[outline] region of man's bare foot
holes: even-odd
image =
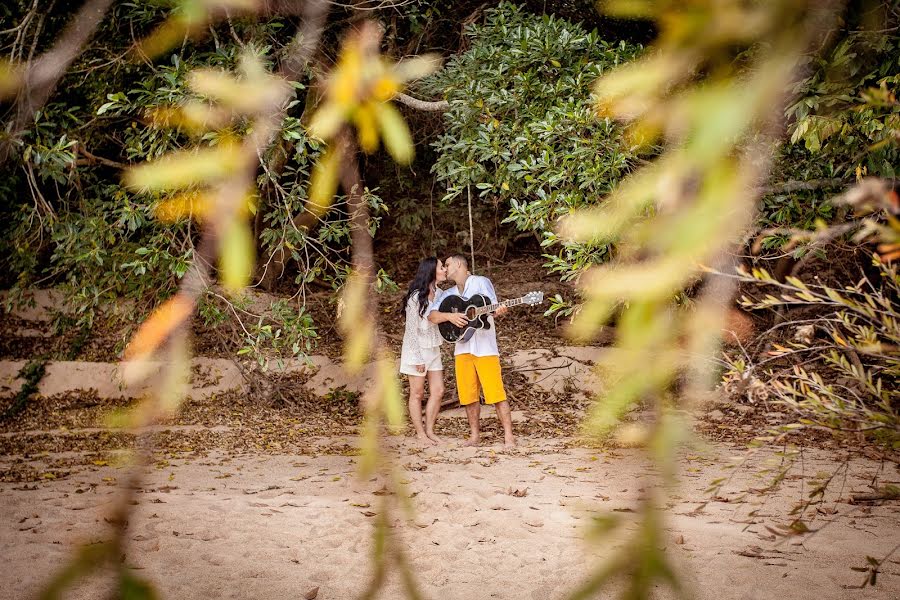
[[[511,436],[506,436],[504,440],[504,448],[509,449],[515,448],[516,446],[516,442],[515,437]]]
[[[445,441],[432,432],[433,433],[426,433],[426,436],[430,439],[437,444],[441,444]]]
[[[463,442],[461,446],[468,447],[474,447],[479,445],[480,441],[480,437],[476,436],[471,436]]]
[[[424,434],[417,434],[416,438],[421,446],[426,447],[431,447],[436,445],[436,442]]]

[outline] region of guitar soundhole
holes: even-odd
[[[468,307],[466,311],[466,318],[470,320],[472,320],[476,317],[475,312],[476,308],[474,307]]]

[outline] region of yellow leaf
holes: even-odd
[[[357,41],[351,39],[344,45],[338,62],[332,75],[330,90],[332,100],[338,105],[344,109],[352,108],[358,101],[359,82],[361,81],[363,73],[363,57]]]
[[[259,80],[243,81],[222,70],[206,69],[197,69],[188,75],[188,84],[196,93],[216,100],[235,111],[247,114],[253,114],[279,104],[286,96],[287,87],[282,80],[272,77],[266,77]]]
[[[339,173],[341,161],[341,152],[336,148],[328,148],[319,158],[311,175],[309,187],[309,197],[307,205],[307,209],[315,215],[320,216],[326,212],[330,206],[337,190]]]
[[[17,68],[13,63],[5,59],[0,59],[0,100],[12,97],[16,94],[22,82],[22,76],[21,69]]]
[[[409,164],[414,156],[414,146],[410,132],[402,116],[394,107],[387,103],[375,104],[375,113],[379,123],[386,148],[396,162],[402,165]]]
[[[356,125],[360,147],[367,153],[372,153],[377,150],[379,141],[374,109],[372,103],[368,102],[359,106],[354,114],[354,120]]]
[[[502,181],[501,187],[503,190],[508,191],[510,190],[510,188],[509,184],[505,181],[503,183]]]
[[[201,221],[207,218],[214,204],[212,199],[208,193],[195,191],[179,194],[160,203],[154,211],[156,218],[165,223],[174,223],[184,218],[194,218]]]
[[[309,135],[317,138],[321,140],[329,140],[337,133],[346,118],[346,110],[337,104],[332,102],[326,102],[320,109],[315,112],[307,128]]]
[[[143,191],[186,188],[194,185],[219,180],[231,174],[243,165],[244,160],[237,145],[227,142],[216,147],[173,152],[157,160],[136,166],[128,170],[125,175],[125,184],[130,188]]]
[[[220,240],[220,278],[224,286],[233,292],[240,291],[248,284],[254,262],[254,247],[249,227],[243,218],[238,217],[230,220]]]
[[[372,96],[375,101],[387,101],[393,98],[401,89],[400,83],[395,79],[388,76],[377,78],[372,88]]]
[[[558,68],[561,67],[561,63],[557,60],[553,59],[551,59],[550,62],[553,66]]]
[[[155,310],[151,315],[140,327],[126,349],[124,354],[126,361],[145,357],[154,351],[170,334],[178,326],[192,313],[194,306],[193,302],[189,297],[179,294],[168,300]]]

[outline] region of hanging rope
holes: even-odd
[[[471,264],[470,272],[474,273],[476,271],[475,267],[474,242],[474,233],[472,211],[471,186],[467,186],[468,196],[468,213],[470,233],[470,240]]]

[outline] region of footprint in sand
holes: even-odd
[[[222,566],[223,562],[221,558],[217,556],[210,554],[201,554],[200,558],[209,564],[215,566]]]

